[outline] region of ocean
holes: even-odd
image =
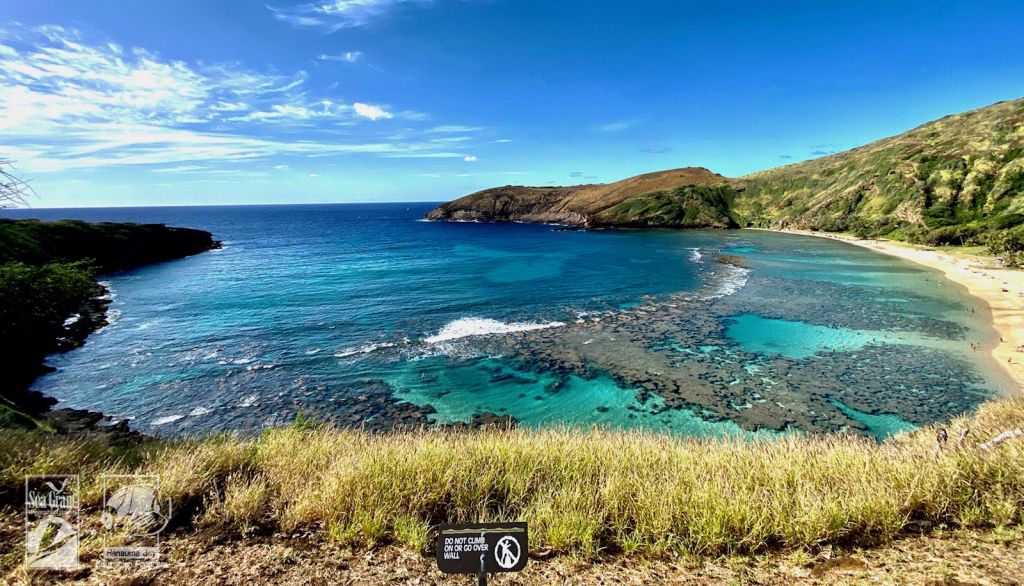
[[[376,428],[463,423],[509,417],[526,426],[566,425],[640,428],[686,435],[742,435],[845,431],[881,437],[955,415],[1009,389],[985,348],[995,340],[986,305],[930,269],[828,239],[750,231],[578,231],[543,225],[422,222],[432,203],[382,204],[8,210],[6,216],[158,223],[208,230],[225,243],[221,250],[101,278],[111,290],[110,325],[91,335],[83,347],[48,359],[56,371],[39,379],[32,388],[58,399],[61,406],[99,410],[148,433],[172,435],[225,431],[250,433],[305,417],[337,424]]]

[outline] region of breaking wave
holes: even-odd
[[[424,338],[424,342],[431,344],[474,336],[479,336],[545,329],[564,326],[564,322],[555,321],[543,323],[517,322],[507,323],[492,319],[469,317],[457,319],[448,323],[434,335]]]
[[[701,297],[707,300],[720,298],[732,295],[738,292],[747,284],[749,276],[750,269],[737,267],[730,265],[723,265],[725,270],[724,276],[717,280],[716,287],[708,294]]]

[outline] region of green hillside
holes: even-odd
[[[647,227],[708,228],[736,228],[738,224],[731,211],[732,202],[736,192],[727,185],[710,186],[706,185],[682,185],[671,190],[650,193],[633,197],[599,213],[594,218],[594,224],[601,225]]]
[[[740,179],[742,193],[736,200],[735,211],[745,225],[855,232],[864,236],[882,236],[926,244],[960,244],[983,239],[988,232],[1009,230],[1013,236],[1024,237],[1024,99],[1006,102],[936,120],[902,134],[830,156],[756,173]]]

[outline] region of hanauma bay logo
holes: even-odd
[[[76,569],[79,565],[80,503],[80,479],[78,475],[47,475],[43,476],[27,476],[25,487],[25,562],[30,569]]]
[[[107,566],[126,564],[156,565],[159,561],[161,532],[166,528],[171,516],[171,504],[169,499],[162,501],[160,494],[160,480],[158,475],[102,475],[101,479],[104,497],[101,518],[103,537],[102,563]]]

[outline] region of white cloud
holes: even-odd
[[[268,109],[249,112],[244,115],[233,118],[230,120],[247,121],[275,121],[286,120],[293,124],[314,119],[337,118],[351,111],[352,107],[346,104],[337,104],[330,100],[322,100],[315,104],[306,103],[302,101],[282,104],[273,104]]]
[[[189,63],[164,57],[144,49],[123,47],[105,40],[90,43],[75,31],[58,27],[23,28],[14,34],[0,28],[0,37],[6,43],[0,51],[0,156],[17,161],[22,172],[33,174],[112,166],[153,165],[163,173],[207,172],[206,166],[271,158],[280,155],[315,157],[361,154],[391,158],[404,157],[456,158],[464,155],[443,150],[447,141],[428,140],[429,130],[410,130],[405,137],[385,138],[370,125],[363,125],[358,135],[348,132],[340,143],[338,127],[358,124],[354,117],[372,120],[405,117],[406,111],[394,114],[377,105],[344,102],[314,95],[306,86],[307,75],[301,71],[291,75],[251,71],[238,64]],[[295,128],[303,128],[302,138],[296,138]]]
[[[467,162],[475,162],[477,161],[477,157],[472,155],[467,155],[463,157],[463,160]]]
[[[273,168],[280,171],[287,170],[289,169],[289,165],[285,164],[277,164],[279,165],[274,165]]]
[[[335,62],[354,63],[362,59],[363,55],[362,51],[349,51],[336,55],[322,54],[318,56],[318,60],[323,61]]]
[[[309,178],[314,178],[319,177],[319,174],[314,172],[307,173]]]
[[[37,42],[19,53],[0,52],[0,131],[14,133],[27,127],[33,132],[74,122],[141,123],[171,126],[214,121],[227,111],[237,113],[249,109],[249,100],[258,100],[296,88],[305,81],[305,73],[289,76],[261,74],[226,65],[190,65],[181,61],[161,59],[158,55],[140,48],[124,49],[113,43],[89,45],[81,41],[77,33],[57,27],[36,28]]]
[[[393,117],[393,114],[385,110],[379,106],[357,102],[352,105],[352,107],[356,115],[362,117],[375,121],[379,119],[389,119]]]
[[[314,28],[329,32],[335,32],[342,29],[363,26],[383,16],[399,4],[414,3],[427,4],[430,0],[333,0],[325,2],[314,2],[302,4],[292,7],[281,7],[267,6],[275,18],[298,28]]]

